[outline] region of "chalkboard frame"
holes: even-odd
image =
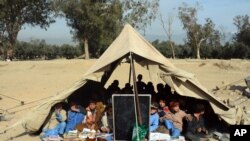
[[[136,95],[132,94],[113,94],[112,97],[112,102],[113,118],[113,129],[114,141],[129,141],[131,140],[121,139],[116,139],[116,132],[115,134],[116,130],[116,126],[114,125],[116,125],[115,121],[116,123],[115,118],[115,111],[114,107],[115,109],[114,102],[114,97],[133,97]],[[148,118],[150,118],[150,109],[151,99],[151,95],[149,94],[140,94],[138,95],[140,100],[140,97],[148,97],[149,99],[148,112],[149,110],[148,114]],[[147,133],[148,131],[147,139],[149,139],[149,133],[150,119],[148,119],[148,129]],[[133,105],[129,105],[129,106],[133,106],[134,104]],[[132,139],[132,134],[131,137]]]

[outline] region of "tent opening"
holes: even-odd
[[[88,105],[89,100],[102,101],[104,101],[105,92],[106,90],[100,82],[90,80],[86,82],[87,83],[75,91],[68,97],[67,101],[69,102],[73,101],[79,104],[84,107],[87,107]]]

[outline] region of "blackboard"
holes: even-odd
[[[134,99],[134,95],[132,94],[115,94],[112,96],[113,114],[113,120],[114,128],[113,126],[114,132],[114,140],[117,141],[131,141],[132,139],[132,135],[133,127],[135,124],[135,112]],[[151,101],[151,96],[148,94],[140,94],[139,97],[141,111],[143,124],[144,125],[149,128],[150,105]]]

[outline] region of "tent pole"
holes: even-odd
[[[130,63],[130,68],[129,68],[129,81],[128,82],[129,84],[131,84],[131,71],[132,71],[132,68],[131,68],[131,63]],[[131,62],[131,61],[130,61]]]
[[[141,112],[139,104],[139,99],[137,86],[136,81],[136,77],[134,65],[134,60],[133,55],[130,51],[131,62],[130,60],[131,64],[131,67],[133,78],[134,92],[135,96],[136,108],[137,114],[136,112],[138,119],[139,126],[140,125],[142,125],[142,121]]]

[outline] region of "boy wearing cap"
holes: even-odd
[[[157,103],[153,103],[152,105],[151,103],[151,109],[150,114],[151,112],[150,117],[150,132],[153,132],[158,128],[159,124],[159,118],[158,111],[158,107]]]

